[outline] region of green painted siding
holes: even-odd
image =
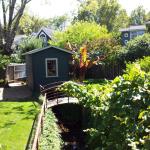
[[[69,80],[69,61],[71,57],[71,54],[67,53],[51,47],[51,48],[46,49],[42,51],[37,52],[32,54],[32,65],[33,73],[34,85],[34,89],[39,89],[39,85],[41,84],[42,85],[48,84],[54,82],[60,81],[64,81]],[[46,77],[46,70],[45,59],[48,58],[57,58],[58,60],[58,77]]]

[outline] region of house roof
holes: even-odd
[[[131,26],[127,28],[123,28],[119,30],[120,32],[129,31],[143,30],[146,30],[146,26],[144,25],[137,25],[135,26]]]
[[[37,37],[42,30],[47,34],[48,37],[49,35],[49,38],[52,38],[53,30],[51,28],[43,27],[42,27],[36,35]]]
[[[147,21],[145,24],[148,25],[146,24],[150,24],[150,21]]]
[[[14,39],[14,44],[19,44],[21,41],[22,40],[27,37],[25,36],[27,35],[16,35]]]
[[[28,55],[36,53],[50,48],[54,48],[61,51],[71,54],[75,54],[73,52],[68,50],[57,47],[53,46],[48,46],[43,48],[37,49],[35,49],[31,51],[25,53],[22,55]]]

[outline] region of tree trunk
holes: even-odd
[[[6,69],[0,69],[0,86],[6,87],[10,87],[8,85],[8,82],[6,78]]]
[[[80,68],[79,77],[80,82],[83,82],[85,80],[86,68],[85,66],[84,66]]]

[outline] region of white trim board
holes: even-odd
[[[58,77],[58,58],[46,58],[45,61],[45,66],[46,74],[46,78],[57,77]],[[56,76],[48,76],[47,67],[47,61],[49,60],[56,60]]]

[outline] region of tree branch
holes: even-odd
[[[3,16],[4,29],[6,29],[6,23],[7,25],[6,18],[6,12],[4,0],[2,0],[2,4]]]
[[[12,25],[13,19],[14,10],[16,2],[16,0],[9,0],[9,17],[8,26],[10,27]]]

